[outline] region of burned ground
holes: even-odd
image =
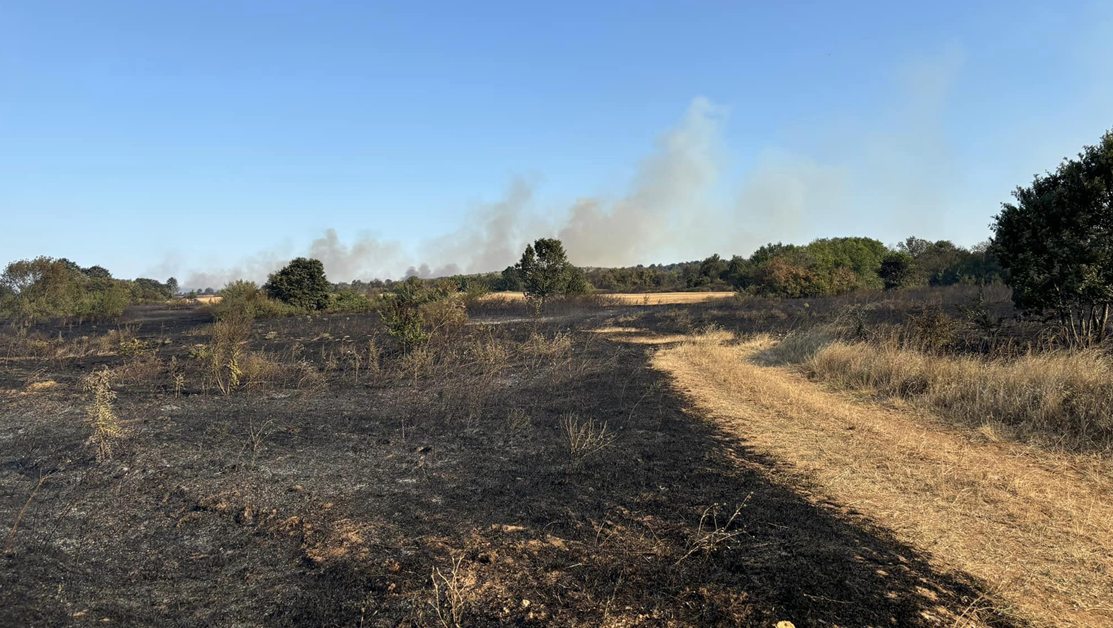
[[[971,576],[934,570],[925,558],[852,510],[816,498],[807,483],[774,481],[779,462],[761,456],[701,414],[649,362],[654,345],[619,342],[597,330],[630,321],[665,333],[727,315],[709,306],[571,312],[556,320],[472,325],[436,346],[436,353],[415,367],[390,346],[374,316],[342,316],[256,321],[250,345],[279,359],[302,360],[320,374],[323,385],[273,384],[218,395],[189,370],[191,349],[207,341],[207,318],[193,309],[139,312],[132,332],[149,349],[146,358],[112,354],[8,356],[0,412],[0,520],[13,527],[0,563],[0,623],[7,625],[185,625],[298,626],[547,625],[768,626],[786,619],[800,626],[947,625],[988,593]],[[156,363],[119,372],[117,411],[128,431],[112,459],[98,462],[83,417],[80,375],[101,366]],[[572,456],[562,426],[570,414],[606,427],[614,441],[583,459]],[[356,373],[344,350],[378,341],[384,347],[378,372]],[[103,329],[41,329],[45,341],[69,342]],[[190,376],[180,392],[170,386],[166,364],[172,356]]]

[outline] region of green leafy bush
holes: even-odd
[[[219,320],[224,320],[246,316],[251,319],[258,318],[275,318],[302,315],[307,311],[272,299],[252,281],[237,280],[226,285],[220,292],[221,300],[211,306],[212,314]]]
[[[378,299],[373,300],[365,294],[349,290],[345,290],[340,292],[329,295],[329,304],[327,309],[329,312],[350,313],[362,313],[375,311],[378,306]]]
[[[388,329],[388,333],[399,340],[406,351],[426,343],[434,333],[457,329],[468,321],[463,301],[455,291],[452,282],[443,281],[432,285],[416,277],[411,277],[397,285],[395,293],[384,296],[380,314]]]
[[[325,275],[323,265],[319,260],[306,258],[296,258],[280,270],[270,275],[264,287],[269,297],[290,305],[307,310],[323,310],[329,307],[329,295],[330,285]]]

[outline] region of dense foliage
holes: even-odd
[[[570,263],[560,240],[543,238],[527,246],[520,260],[514,269],[522,284],[522,290],[528,299],[534,300],[539,308],[543,307],[546,300],[555,296],[584,292],[588,288],[581,272]]]
[[[849,237],[820,239],[804,246],[778,243],[765,245],[747,257],[735,256],[726,261],[717,254],[703,260],[677,264],[614,268],[587,269],[584,274],[590,284],[600,290],[619,292],[638,292],[692,290],[737,290],[754,295],[784,297],[811,297],[840,294],[860,289],[890,289],[921,286],[1000,281],[1002,273],[992,254],[983,246],[966,249],[947,241],[932,242],[911,237],[893,249],[874,239]]]
[[[1055,172],[1036,176],[1031,186],[1018,188],[1014,193],[1016,203],[1005,203],[995,220],[995,251],[1008,273],[1016,305],[1026,311],[1052,314],[1074,342],[1086,343],[1103,340],[1107,332],[1110,304],[1113,300],[1113,135],[1112,131],[1105,134],[1097,145],[1085,147],[1077,159],[1063,161]]]
[[[329,305],[329,295],[330,285],[325,275],[323,264],[319,260],[299,257],[289,262],[286,266],[270,275],[264,288],[270,297],[287,304],[310,311],[327,309]]]
[[[118,319],[130,303],[165,301],[176,291],[177,283],[172,277],[165,284],[152,279],[116,280],[104,267],[94,266],[84,268],[65,258],[52,258],[44,256],[29,260],[20,260],[9,263],[0,277],[0,315],[20,325],[25,325],[56,319],[67,321],[106,321]]]

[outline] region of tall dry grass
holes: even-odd
[[[937,354],[904,347],[892,340],[877,342],[850,342],[838,339],[832,330],[820,329],[790,336],[760,356],[759,361],[800,364],[808,375],[842,388],[868,391],[881,397],[905,399],[965,423],[1002,430],[1014,437],[1073,450],[1098,451],[1113,449],[1113,362],[1097,351],[1066,351],[1033,352],[1010,358],[988,358],[983,356]]]

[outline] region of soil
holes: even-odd
[[[374,314],[255,321],[250,347],[279,359],[302,360],[322,375],[324,387],[261,385],[219,395],[190,365],[195,347],[209,341],[204,310],[148,307],[128,313],[134,334],[156,353],[145,362],[116,354],[55,357],[10,355],[2,360],[0,407],[0,520],[6,540],[0,559],[0,626],[771,626],[786,620],[798,626],[937,626],[990,594],[976,577],[937,565],[887,530],[838,503],[819,499],[805,480],[775,478],[780,461],[751,447],[739,432],[719,426],[650,362],[658,346],[618,341],[597,329],[633,323],[649,333],[677,333],[726,314],[680,307],[589,311],[554,319],[472,324],[435,348],[438,358],[426,371],[410,373],[401,349],[390,344]],[[110,459],[98,460],[84,412],[81,376],[104,365],[119,369],[115,410],[127,430]],[[578,425],[606,426],[601,450],[577,458],[563,429],[572,414]],[[381,373],[357,372],[339,356],[373,338],[384,346]],[[87,326],[38,329],[34,333],[66,340],[107,332]],[[170,358],[186,366],[186,387],[176,392],[165,371]],[[480,359],[477,348],[494,344],[509,349],[504,358]],[[787,315],[761,324],[773,328],[793,323]],[[978,622],[1006,626],[1008,620],[990,616]]]

